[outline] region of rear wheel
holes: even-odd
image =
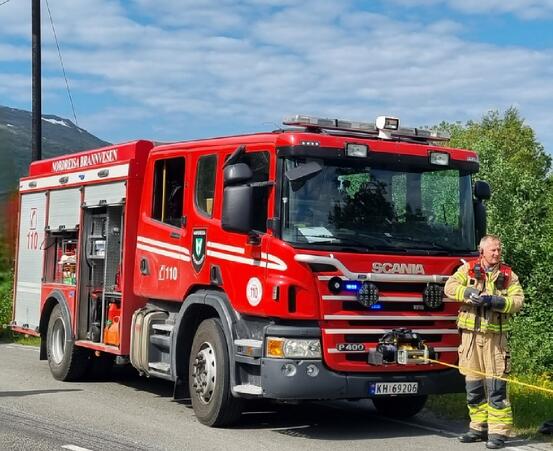
[[[242,401],[232,396],[230,384],[230,361],[225,337],[220,321],[216,319],[207,319],[202,322],[196,332],[192,345],[189,363],[189,388],[194,412],[199,421],[205,425],[217,427],[229,425],[237,422],[241,415]]]
[[[80,379],[84,376],[88,368],[90,354],[88,350],[76,347],[70,337],[70,323],[68,318],[66,318],[58,304],[53,309],[50,316],[47,332],[47,357],[50,369],[52,374],[55,379],[63,381],[72,381]]]
[[[427,395],[421,395],[417,396],[409,396],[401,397],[403,396],[392,397],[390,396],[374,398],[372,399],[373,403],[379,414],[380,414],[394,418],[408,418],[414,416],[420,412],[424,407],[427,399]]]

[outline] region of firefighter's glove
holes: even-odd
[[[497,311],[503,311],[505,307],[506,302],[505,298],[501,296],[491,295],[483,295],[479,297],[482,299],[482,304],[480,304]]]
[[[474,306],[479,307],[485,306],[485,302],[486,302],[484,297],[479,295],[480,294],[473,293],[467,301],[470,304]]]
[[[468,287],[466,288],[465,288],[463,296],[465,300],[465,302],[472,304],[476,303],[475,302],[474,299],[478,298],[480,294],[479,290],[473,287]]]

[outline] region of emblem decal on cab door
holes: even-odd
[[[206,229],[195,229],[192,234],[192,256],[191,260],[195,271],[199,273],[202,268],[205,260],[206,250]]]

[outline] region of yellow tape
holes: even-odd
[[[482,376],[485,378],[490,379],[492,378],[515,384],[540,391],[547,392],[545,393],[553,394],[553,389],[549,389],[544,387],[541,387],[523,382],[513,379],[496,376],[491,375],[471,369],[463,368],[468,372],[478,375]],[[435,363],[452,368],[461,369],[461,367],[456,365],[451,364],[428,358],[418,357],[419,358],[430,362]]]

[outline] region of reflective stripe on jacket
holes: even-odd
[[[465,263],[448,280],[445,285],[444,291],[447,297],[461,303],[457,324],[460,329],[473,330],[484,332],[497,333],[506,332],[510,330],[508,319],[515,313],[521,310],[524,300],[524,294],[517,275],[512,271],[503,289],[497,289],[495,283],[500,273],[499,264],[490,272],[485,272],[485,280],[478,280],[469,275],[470,263]],[[465,291],[468,287],[476,288],[482,294],[503,296],[506,302],[502,312],[497,312],[487,308],[477,307],[466,302],[464,297]]]

